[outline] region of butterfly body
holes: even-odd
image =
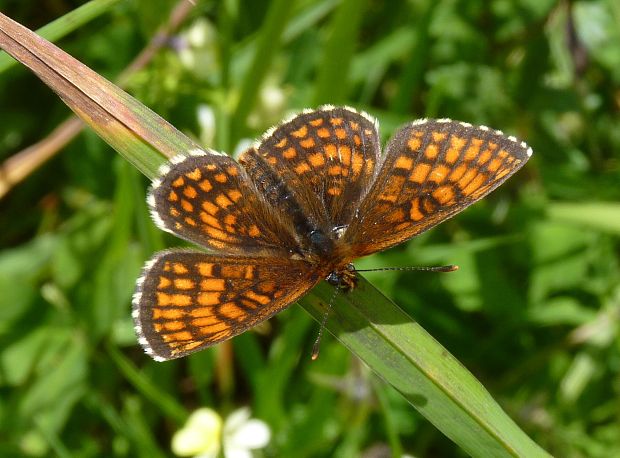
[[[492,191],[523,165],[531,154],[531,149],[517,139],[491,129],[449,120],[419,120],[400,128],[381,156],[377,123],[372,117],[345,107],[327,106],[298,115],[267,132],[260,141],[241,155],[238,161],[214,151],[193,151],[175,158],[161,170],[161,177],[154,182],[147,201],[157,226],[206,249],[208,251],[171,250],[156,254],[143,270],[133,301],[133,314],[140,343],[157,361],[180,357],[235,336],[287,307],[323,279],[343,291],[354,288],[358,277],[351,263],[354,259],[394,246],[440,223]]]
[[[331,284],[345,290],[351,289],[356,285],[354,270],[351,263],[353,257],[349,249],[349,245],[340,241],[345,231],[347,226],[335,226],[335,222],[327,221],[327,226],[321,227],[320,221],[305,213],[294,193],[283,179],[269,165],[259,154],[256,149],[251,148],[241,155],[239,162],[246,170],[256,185],[259,192],[265,199],[267,204],[287,214],[293,224],[293,233],[299,246],[290,249],[291,257],[298,260],[305,260],[309,265],[307,270],[316,270],[318,278],[323,278]]]

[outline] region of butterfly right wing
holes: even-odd
[[[157,254],[145,266],[133,299],[133,317],[139,341],[146,352],[156,360],[161,361],[182,357],[233,337],[269,318],[297,300],[316,284],[325,275],[315,271],[307,262],[281,257],[258,257],[222,256],[187,250],[169,250]]]
[[[389,248],[427,230],[454,215],[491,192],[524,165],[532,154],[532,150],[525,143],[484,126],[474,126],[470,124],[445,119],[437,120],[426,119],[414,122],[399,130],[389,143],[378,175],[345,234],[345,241],[351,245],[352,257],[359,257]]]

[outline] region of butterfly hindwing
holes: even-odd
[[[280,257],[267,258],[236,256],[218,256],[196,251],[182,250],[171,250],[159,253],[146,264],[133,300],[133,315],[140,342],[147,352],[157,360],[168,360],[189,354],[228,339],[269,318],[295,301],[317,283],[321,277],[306,262]]]

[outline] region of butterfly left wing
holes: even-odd
[[[532,150],[525,143],[484,126],[477,127],[469,124],[450,120],[424,120],[411,123],[398,131],[388,145],[379,173],[344,236],[344,240],[351,245],[352,257],[359,257],[383,250],[402,242],[444,221],[491,192],[522,167],[532,154]]]
[[[224,256],[186,250],[171,250],[158,253],[146,264],[133,299],[133,316],[140,343],[148,354],[156,360],[161,361],[182,357],[233,337],[269,318],[294,302],[316,284],[322,277],[305,262],[282,257],[256,257]]]
[[[154,181],[147,200],[154,220],[159,227],[189,241],[217,252],[244,255],[250,254],[273,255],[279,254],[285,256],[298,247],[291,220],[284,214],[277,213],[251,181],[242,167],[230,157],[215,152],[195,151],[187,155],[179,155],[160,168],[160,177]]]

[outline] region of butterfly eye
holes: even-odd
[[[326,279],[327,282],[331,285],[336,287],[340,285],[340,278],[336,272],[331,272]]]

